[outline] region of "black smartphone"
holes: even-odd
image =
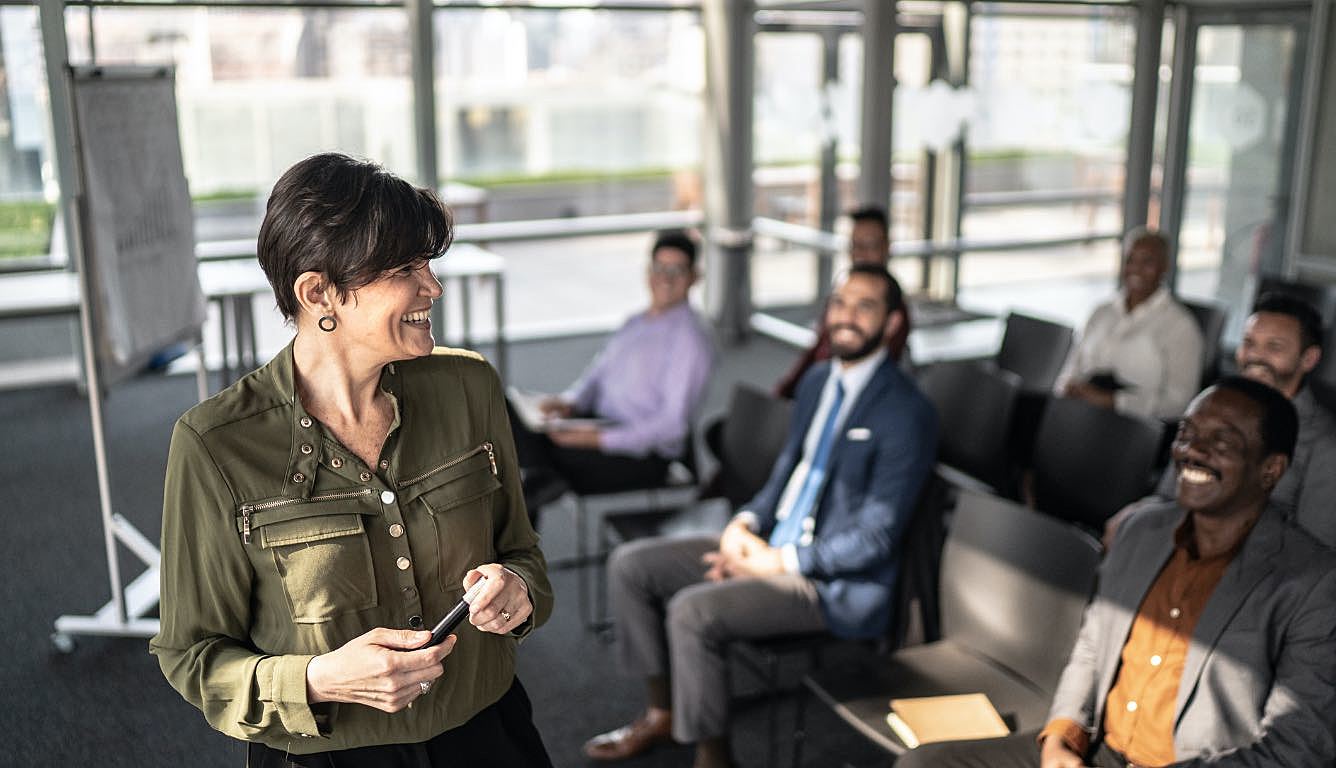
[[[487,579],[483,577],[476,582],[453,608],[433,627],[431,639],[418,649],[431,647],[440,644],[464,619],[468,615],[471,603],[481,591]]]

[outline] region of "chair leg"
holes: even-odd
[[[590,610],[589,601],[590,578],[587,572],[588,562],[588,545],[587,538],[588,532],[587,509],[583,500],[577,496],[575,509],[576,513],[576,563],[578,583],[578,591],[577,600],[579,604],[579,614],[587,630],[592,626],[593,622],[589,615]]]
[[[808,692],[805,685],[800,685],[795,703],[795,725],[793,737],[791,743],[791,768],[799,768],[801,764],[801,758],[805,740],[805,729],[806,707]]]
[[[778,734],[779,662],[779,656],[771,653],[767,668],[768,678],[766,682],[769,697],[768,708],[768,732],[767,744],[768,766],[777,766],[778,748],[777,742]]]

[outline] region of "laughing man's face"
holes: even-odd
[[[1172,456],[1178,471],[1177,498],[1179,505],[1188,511],[1210,514],[1227,514],[1240,506],[1264,500],[1279,477],[1279,472],[1266,470],[1267,459],[1263,455],[1259,406],[1240,392],[1226,389],[1210,389],[1193,401],[1180,425],[1172,446]]]

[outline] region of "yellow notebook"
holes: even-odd
[[[915,748],[921,744],[943,741],[991,738],[1009,735],[1009,729],[984,693],[898,699],[890,700],[891,711],[886,718],[889,726],[908,747]]]

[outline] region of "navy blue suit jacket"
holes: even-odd
[[[796,546],[800,572],[815,583],[828,629],[842,637],[877,637],[888,631],[900,568],[900,549],[920,490],[935,461],[937,418],[935,408],[889,356],[878,368],[850,410],[828,460],[828,477],[818,503],[812,543]],[[814,417],[832,362],[814,365],[798,384],[794,413],[786,443],[764,487],[745,508],[758,516],[761,537],[768,538],[776,523],[775,512],[788,480],[801,459],[805,438]]]

